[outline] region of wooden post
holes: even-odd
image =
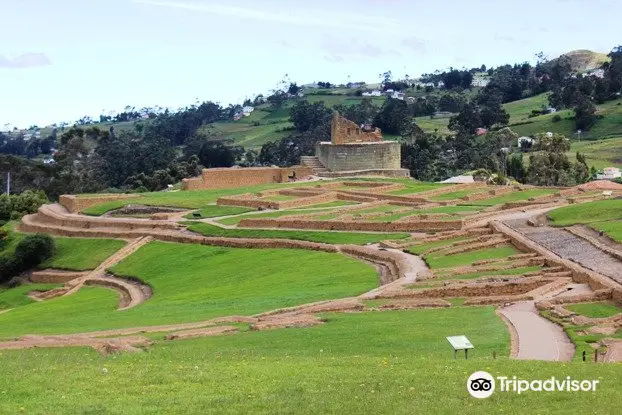
[[[458,358],[457,357],[457,351],[458,350],[454,349],[454,359]]]
[[[597,348],[594,352],[594,362],[598,362],[598,351]]]
[[[465,353],[465,360],[469,359],[468,358],[468,349],[464,349]]]
[[[584,363],[586,360],[586,351],[583,351],[582,355],[582,359]]]
[[[493,360],[496,360],[496,351],[493,351]]]

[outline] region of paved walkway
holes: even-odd
[[[511,342],[518,342],[518,352],[514,359],[525,360],[564,361],[570,361],[574,354],[575,348],[563,331],[561,327],[540,316],[532,300],[525,302],[519,302],[499,310],[510,322],[513,326],[518,339],[513,338]]]
[[[562,258],[570,260],[581,265],[586,268],[606,276],[622,284],[622,262],[604,251],[596,247],[584,239],[562,229],[548,226],[537,227],[529,226],[526,219],[506,220],[504,223],[538,244]]]

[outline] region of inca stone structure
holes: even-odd
[[[407,169],[400,169],[401,155],[400,143],[391,141],[384,141],[380,129],[364,125],[360,126],[353,122],[345,119],[336,112],[333,116],[331,132],[331,142],[321,142],[316,145],[316,156],[324,167],[331,171],[325,176],[336,176],[371,173],[391,176],[406,177],[410,174]]]

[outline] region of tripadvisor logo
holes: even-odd
[[[555,391],[564,392],[595,392],[600,381],[598,380],[579,380],[571,379],[569,375],[566,378],[558,379],[554,377],[544,380],[530,380],[520,379],[515,376],[511,378],[504,376],[498,376],[495,378],[487,372],[481,371],[473,373],[467,380],[467,390],[472,397],[482,399],[490,397],[496,389],[500,392],[511,392],[519,394],[527,391],[538,392],[551,392]]]

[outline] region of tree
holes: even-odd
[[[311,130],[323,125],[330,123],[332,111],[326,107],[322,101],[311,103],[305,100],[306,101],[298,101],[290,110],[290,119],[296,130],[301,133]]]
[[[356,105],[336,105],[333,109],[338,112],[344,117],[360,125],[368,123],[372,123],[378,113],[379,109],[376,105],[374,105],[372,100],[368,98],[364,98]]]
[[[377,115],[373,123],[385,133],[398,135],[402,133],[402,129],[412,116],[410,112],[407,104],[405,101],[396,99],[389,98],[383,105]]]
[[[284,92],[280,90],[276,91],[271,95],[267,98],[267,102],[269,102],[273,110],[279,109],[286,101],[287,99],[287,94]]]
[[[292,95],[297,95],[299,92],[301,88],[295,83],[290,83],[288,90],[288,93]]]
[[[551,137],[547,134],[536,134],[536,141],[533,147],[533,151],[540,151],[558,153],[564,153],[570,150],[571,145],[569,140],[564,136],[560,134],[553,134]]]
[[[575,115],[575,122],[577,130],[584,130],[586,131],[592,128],[598,119],[598,117],[596,114],[596,108],[592,101],[588,98],[582,95],[578,100],[574,109]]]
[[[17,244],[14,255],[21,269],[29,269],[35,267],[47,259],[51,258],[55,252],[55,242],[49,235],[40,233],[32,235],[28,235]]]

